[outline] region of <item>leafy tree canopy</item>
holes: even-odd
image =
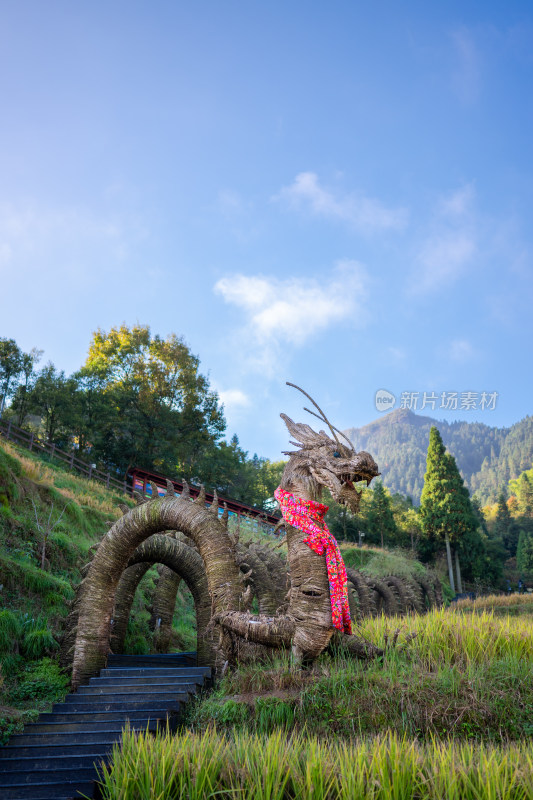
[[[199,479],[201,466],[224,432],[226,424],[216,393],[210,390],[208,379],[199,372],[199,361],[181,338],[172,333],[164,339],[157,335],[153,337],[148,326],[137,325],[130,328],[124,324],[107,332],[98,330],[93,336],[86,362],[79,374],[80,381],[98,383],[99,391],[109,400],[103,419],[99,421],[94,446],[97,453],[104,453],[125,472],[134,464],[142,467],[175,472],[189,479]]]

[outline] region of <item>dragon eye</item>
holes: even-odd
[[[337,451],[336,450],[333,454],[334,457],[337,458],[341,458],[341,454]]]

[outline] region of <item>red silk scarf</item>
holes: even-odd
[[[331,534],[324,520],[324,516],[329,507],[315,501],[295,497],[293,494],[278,487],[273,494],[279,502],[284,521],[307,534],[303,542],[319,555],[325,554],[329,584],[333,626],[347,634],[351,634],[351,622],[348,598],[346,569],[336,540]]]

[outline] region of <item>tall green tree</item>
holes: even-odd
[[[520,572],[524,574],[533,576],[533,531],[529,530],[520,530],[519,539],[517,550],[517,566]]]
[[[72,434],[78,409],[79,399],[77,381],[73,378],[67,378],[63,371],[58,371],[50,361],[39,373],[27,401],[28,412],[41,416],[45,439],[49,442],[57,444],[66,449],[70,447],[72,440]]]
[[[368,532],[371,538],[380,542],[381,546],[397,544],[398,530],[393,514],[390,493],[386,490],[381,481],[376,481],[373,488],[368,512],[367,521]]]
[[[507,552],[507,557],[516,557],[519,534],[519,527],[516,521],[512,516],[509,509],[505,494],[502,490],[498,498],[496,515],[493,527],[493,532],[494,536],[501,539]]]
[[[460,540],[470,538],[477,529],[477,522],[471,506],[468,493],[452,456],[446,452],[441,436],[437,428],[433,426],[430,431],[426,470],[421,499],[420,514],[424,533],[427,537],[445,542],[450,583],[452,591],[456,590],[452,560],[451,545],[456,545],[456,566],[458,581],[458,590],[462,591],[462,584],[459,558]]]
[[[517,492],[520,514],[527,518],[533,518],[533,483],[528,476],[527,472],[523,472],[517,480]]]
[[[14,394],[12,404],[12,408],[16,413],[16,423],[20,428],[24,423],[25,419],[29,411],[30,400],[37,376],[37,373],[35,368],[44,351],[33,348],[29,353],[22,353],[21,366],[21,370],[19,374],[18,385]]]
[[[482,541],[484,551],[483,558],[483,563],[480,564],[478,559],[475,566],[477,572],[476,576],[480,583],[487,583],[491,586],[497,586],[502,578],[504,563],[508,557],[502,538],[495,534],[494,530],[489,528],[478,496],[474,495],[471,499],[472,508],[478,523],[478,531]]]
[[[7,399],[14,390],[16,386],[16,382],[23,369],[23,353],[14,339],[0,338],[0,417],[2,416]]]
[[[125,473],[134,465],[157,471],[164,471],[192,480],[202,479],[201,467],[209,453],[213,452],[225,429],[225,419],[216,393],[211,390],[207,378],[199,372],[199,362],[182,339],[173,334],[164,338],[152,335],[148,326],[138,325],[131,327],[123,325],[106,332],[99,330],[93,335],[87,360],[81,372],[84,380],[98,380],[113,412],[103,420],[94,443],[95,454]]]

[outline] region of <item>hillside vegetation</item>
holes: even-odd
[[[95,482],[88,482],[27,452],[0,441],[0,662],[0,741],[52,702],[65,694],[68,678],[61,672],[55,659],[63,623],[74,595],[74,587],[80,580],[80,567],[89,561],[89,548],[99,541],[111,522],[122,514],[117,503],[126,501],[124,496],[114,494]]]
[[[269,664],[241,665],[221,677],[213,692],[190,703],[179,735],[162,734],[155,737],[126,734],[122,749],[115,749],[113,766],[101,775],[107,800],[190,797],[307,798],[443,798],[529,798],[533,788],[533,748],[529,742],[533,731],[533,600],[532,596],[485,598],[418,616],[364,618],[356,623],[355,632],[387,650],[382,660],[362,661],[347,659],[333,647],[306,670],[294,670],[288,653]],[[80,569],[90,559],[90,549],[119,515],[124,498],[12,446],[0,442],[0,576],[3,609],[0,613],[0,658],[1,672],[0,742],[66,693],[68,680],[56,662],[57,644]],[[426,569],[411,553],[344,542],[341,547],[347,564],[374,578],[392,574],[408,577]],[[154,645],[149,623],[151,598],[158,572],[152,568],[137,592],[126,640],[127,652],[149,652]],[[194,611],[189,593],[179,589],[172,641],[178,650],[195,647]],[[278,546],[258,525],[243,523],[241,540],[260,538]],[[47,531],[44,559],[41,545]]]
[[[491,612],[438,610],[423,616],[394,619],[381,617],[364,620],[357,632],[389,648],[383,661],[347,661],[339,654],[324,654],[307,670],[292,670],[288,654],[273,664],[242,666],[224,676],[213,693],[193,703],[178,736],[162,733],[156,736],[126,734],[122,748],[115,748],[112,764],[101,772],[105,800],[133,800],[223,797],[313,800],[416,798],[421,800],[507,798],[527,800],[533,791],[533,628],[530,615],[519,619],[498,618]],[[533,610],[533,597],[522,600],[523,609]],[[392,647],[398,629],[398,643]]]
[[[502,486],[506,486],[509,480],[518,478],[521,472],[530,468],[533,462],[533,417],[527,417],[508,428],[492,427],[483,423],[459,421],[450,423],[412,412],[408,409],[397,409],[360,428],[351,428],[345,431],[357,449],[370,452],[380,466],[383,482],[391,491],[409,495],[418,504],[423,486],[430,429],[433,425],[437,426],[447,449],[454,457],[467,486],[471,493],[477,493],[482,503],[495,502]]]

